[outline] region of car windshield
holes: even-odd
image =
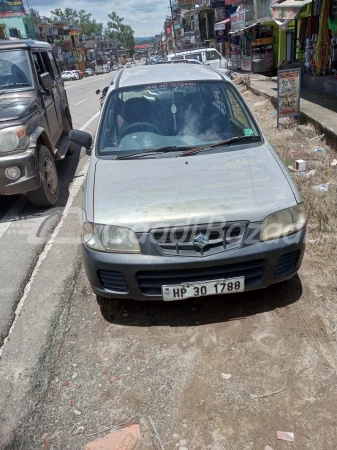
[[[181,149],[189,147],[204,147],[209,144],[215,144],[233,137],[254,137],[254,142],[262,140],[259,129],[249,110],[236,89],[231,83],[225,81],[199,82],[191,81],[141,86],[113,91],[106,100],[101,124],[98,132],[97,151],[99,156],[120,155],[129,153],[164,149],[170,147]]]
[[[0,93],[6,91],[19,91],[30,90],[34,88],[34,82],[28,52],[27,50],[16,49],[14,50],[0,50]]]

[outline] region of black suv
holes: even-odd
[[[57,63],[51,47],[48,43],[28,40],[16,40],[14,41],[0,41],[0,195],[9,195],[27,193],[31,202],[37,206],[51,206],[57,202],[59,195],[59,183],[55,160],[64,159],[67,154],[73,153],[73,145],[68,138],[69,133],[72,128],[72,121],[67,96]]]

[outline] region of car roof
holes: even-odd
[[[43,41],[25,40],[18,39],[16,40],[0,40],[0,48],[4,49],[10,49],[14,47],[17,48],[41,48],[52,49],[51,45],[48,43]]]
[[[186,64],[175,64],[174,66],[170,64],[159,64],[157,65],[136,67],[131,71],[122,71],[119,80],[119,87],[123,88],[125,87],[169,82],[207,81],[217,81],[225,79],[221,74],[202,65]]]

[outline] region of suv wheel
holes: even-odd
[[[38,164],[41,182],[40,188],[36,190],[28,192],[28,196],[32,204],[36,206],[43,207],[47,207],[55,205],[58,200],[59,196],[59,181],[56,166],[53,158],[50,152],[46,146],[40,145],[37,150],[38,154]]]
[[[71,130],[72,129],[70,125],[69,121],[67,117],[66,116],[63,120],[63,123],[64,135],[68,137]],[[74,144],[73,142],[69,142],[69,148],[68,146],[67,156],[69,156],[73,154],[74,152]]]

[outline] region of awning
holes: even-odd
[[[253,24],[248,26],[241,29],[230,31],[229,34],[233,34],[242,33],[243,35],[244,31],[257,25],[257,23],[255,23]]]
[[[301,7],[307,4],[312,2],[312,0],[286,0],[284,1],[280,0],[270,5],[271,10],[271,14],[274,19],[291,20],[295,19]]]
[[[216,31],[220,30],[224,30],[226,28],[226,24],[230,22],[230,18],[226,18],[228,19],[225,19],[221,21],[216,23],[214,27],[215,32]]]

